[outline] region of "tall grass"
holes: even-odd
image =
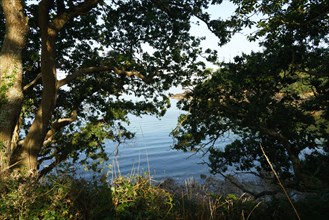
[[[117,169],[115,177],[111,178],[112,171],[94,180],[79,179],[71,173],[62,172],[57,175],[49,176],[40,180],[34,179],[23,180],[15,177],[8,177],[0,181],[0,219],[103,219],[173,219],[178,220],[201,219],[244,219],[294,219],[294,214],[289,207],[287,200],[276,198],[269,202],[257,200],[246,194],[233,194],[221,192],[213,189],[206,180],[202,185],[193,179],[186,180],[183,184],[177,183],[172,179],[165,180],[160,183],[153,180],[148,173],[125,176],[120,175]],[[315,194],[295,202],[295,206],[300,210],[300,219],[326,219],[326,212],[329,208],[329,192],[322,192],[320,198]],[[218,180],[216,184],[224,184]]]

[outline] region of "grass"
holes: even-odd
[[[226,219],[226,216],[230,216],[234,219],[242,214],[247,216],[253,208],[253,202],[246,197],[237,197],[233,195],[221,196],[210,194],[200,185],[194,182],[188,182],[184,185],[179,185],[170,181],[171,185],[159,184],[155,184],[149,176],[117,177],[110,185],[106,182],[94,182],[81,179],[76,179],[69,175],[62,175],[60,176],[51,176],[41,181],[30,179],[26,181],[10,178],[2,181],[0,187],[1,192],[0,207],[0,219]]]
[[[178,184],[173,179],[168,179],[160,183],[154,182],[149,175],[133,175],[126,177],[120,175],[108,182],[108,178],[101,177],[96,180],[86,180],[77,178],[72,174],[62,173],[55,176],[50,176],[38,181],[32,178],[27,180],[11,177],[0,180],[0,219],[173,219],[177,220],[200,219],[286,219],[294,219],[294,213],[291,209],[288,201],[283,197],[275,197],[270,201],[256,200],[246,194],[224,193],[214,189],[207,181],[201,184],[192,179],[188,179],[182,184]],[[300,212],[301,219],[327,219],[326,213],[329,208],[329,191],[310,195],[295,202],[295,206]]]

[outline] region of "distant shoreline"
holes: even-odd
[[[182,92],[184,93],[178,93],[171,96],[170,97],[170,98],[178,100],[182,100],[182,99],[186,98],[186,92]]]

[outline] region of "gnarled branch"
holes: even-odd
[[[92,74],[100,72],[108,71],[112,71],[115,73],[119,75],[125,75],[129,77],[135,76],[143,80],[146,78],[143,75],[137,71],[127,71],[123,69],[119,69],[115,67],[107,66],[97,66],[99,67],[93,66],[95,67],[88,67],[80,69],[74,72],[70,75],[63,79],[58,81],[57,84],[57,88],[59,88],[63,86],[68,84],[79,77],[84,75],[87,74]]]

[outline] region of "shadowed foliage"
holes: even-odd
[[[327,175],[329,136],[329,81],[328,62],[329,6],[327,1],[242,1],[232,1],[238,6],[233,18],[240,22],[246,22],[251,25],[255,25],[256,31],[250,35],[250,40],[259,39],[262,51],[235,57],[230,63],[223,63],[219,70],[205,72],[205,80],[200,83],[195,84],[194,88],[186,95],[187,99],[181,101],[180,107],[188,112],[180,117],[180,126],[172,134],[178,139],[175,148],[185,150],[209,150],[210,167],[213,173],[224,173],[228,168],[239,171],[246,171],[262,177],[269,177],[269,167],[260,149],[260,143],[264,148],[275,168],[287,186],[304,191],[327,187],[328,183]],[[235,141],[223,144],[228,135]],[[263,16],[255,17],[251,15],[255,13]]]

